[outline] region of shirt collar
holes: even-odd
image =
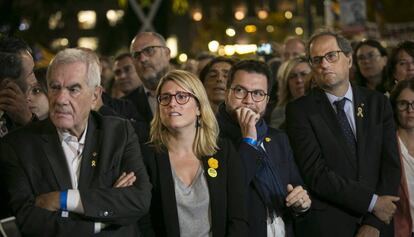
[[[154,96],[153,96],[153,92],[152,92],[144,86],[143,85],[144,91],[147,97],[151,96],[149,97],[156,97]]]
[[[71,134],[69,132],[62,129],[57,129],[57,131],[59,138],[61,142],[65,140],[66,138],[71,136],[76,138],[77,141],[77,138]],[[86,137],[87,130],[88,126],[88,122],[85,127],[85,129],[81,136],[81,137],[78,142],[80,144],[84,145]]]
[[[325,92],[326,95],[330,103],[333,104],[334,102],[342,99],[345,98],[352,103],[353,101],[353,93],[352,88],[350,83],[348,83],[348,89],[344,96],[343,97],[339,97],[334,95],[327,92]]]

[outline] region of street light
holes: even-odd
[[[246,16],[246,14],[247,10],[245,6],[241,5],[242,6],[237,7],[235,12],[234,15],[235,19],[240,21],[244,19]]]
[[[232,28],[227,28],[226,31],[226,35],[230,37],[234,37],[236,35],[236,31]]]
[[[198,9],[194,9],[192,16],[193,20],[196,21],[201,21],[203,17],[203,15],[200,9],[196,8]]]
[[[285,11],[284,15],[286,19],[290,20],[291,19],[293,18],[293,13],[290,11]]]
[[[298,35],[302,35],[304,32],[302,27],[296,27],[295,29],[295,33]]]
[[[268,16],[268,11],[267,11],[264,9],[260,9],[257,14],[259,19],[263,20],[267,18]]]
[[[219,48],[219,42],[215,40],[212,40],[214,41],[210,41],[208,44],[208,47],[210,52],[217,52]]]

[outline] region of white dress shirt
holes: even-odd
[[[342,100],[343,98],[347,98],[344,106],[344,110],[351,128],[356,140],[356,129],[354,113],[354,104],[352,87],[351,86],[349,82],[348,90],[343,97],[338,97],[334,95],[327,92],[325,92],[329,101],[335,112],[337,112],[336,109],[336,105],[335,107],[334,102]]]
[[[83,133],[79,141],[76,136],[71,135],[69,132],[57,129],[58,134],[63,150],[69,170],[72,185],[72,189],[68,189],[67,200],[67,210],[74,213],[83,214],[84,210],[81,200],[80,195],[78,188],[78,184],[80,172],[80,168],[82,159],[88,125],[87,124]],[[99,222],[95,222],[94,227],[94,233],[98,233],[106,226]]]

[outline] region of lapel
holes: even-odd
[[[42,147],[46,155],[48,161],[52,169],[51,169],[54,175],[59,186],[60,190],[64,190],[71,189],[72,187],[69,169],[67,163],[60,141],[57,131],[55,127],[48,118],[46,122],[45,120],[45,125],[40,136],[43,141]]]
[[[344,151],[347,158],[350,163],[354,169],[358,168],[356,166],[355,159],[347,147],[346,142],[345,136],[344,136],[336,116],[336,113],[323,90],[319,89],[314,90],[315,95],[315,99],[322,118],[327,126],[331,131],[335,138],[338,142],[338,146]]]
[[[361,91],[358,87],[354,86],[351,88],[353,89],[354,103],[354,112],[356,129],[357,141],[357,154],[359,158],[358,160],[359,164],[359,167],[362,167],[361,162],[363,161],[362,157],[364,157],[365,151],[365,146],[367,138],[366,135],[367,135],[368,123],[369,119],[365,116],[370,115],[366,113],[367,109],[367,102],[366,97]]]
[[[93,176],[97,169],[98,160],[99,156],[98,150],[100,146],[99,145],[101,142],[100,129],[97,122],[94,117],[92,113],[91,113],[88,120],[88,124],[87,133],[85,139],[85,143],[82,155],[82,160],[81,160],[79,180],[78,185],[78,189],[84,189],[88,188],[92,180]]]
[[[210,199],[211,224],[211,228],[213,236],[218,235],[217,231],[221,228],[215,228],[223,225],[224,220],[219,217],[225,216],[226,207],[222,205],[227,202],[223,201],[226,197],[226,176],[224,167],[227,167],[227,164],[223,164],[224,160],[222,157],[218,157],[219,153],[217,153],[213,156],[202,157],[202,161],[204,172],[206,178]],[[208,172],[209,167],[208,162],[209,158],[214,158],[219,161],[218,166],[216,170],[218,176],[214,177],[210,176]]]
[[[170,236],[180,236],[179,226],[178,215],[176,204],[175,192],[174,187],[174,183],[171,171],[171,167],[169,159],[168,153],[164,152],[160,154],[156,152],[155,158],[157,162],[158,166],[159,184],[160,196],[161,194],[162,209],[164,213],[164,221],[166,229],[166,233]]]
[[[139,112],[145,117],[148,122],[152,122],[151,121],[153,117],[151,109],[149,103],[148,98],[145,92],[145,90],[143,86],[141,86],[139,91],[138,92],[138,101],[135,103],[137,103]]]

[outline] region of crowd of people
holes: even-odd
[[[31,49],[21,38],[0,36],[0,193],[0,219],[13,216],[21,236],[144,236],[201,237],[216,236],[292,237],[296,236],[339,237],[407,237],[414,236],[414,152],[414,41],[405,41],[392,48],[384,48],[378,40],[370,39],[353,44],[339,33],[321,28],[306,42],[296,37],[286,37],[278,57],[266,60],[229,58],[203,54],[180,68],[170,65],[170,51],[163,36],[155,32],[140,32],[131,41],[130,52],[116,55],[113,61],[86,48],[68,48],[58,52],[46,68],[35,68]]]

